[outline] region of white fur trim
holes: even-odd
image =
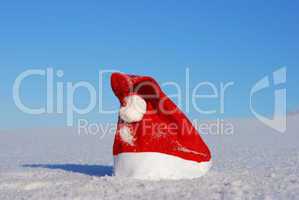
[[[114,157],[114,175],[120,177],[133,178],[145,180],[158,180],[169,179],[173,180],[184,179],[190,179],[202,177],[204,175],[208,172],[212,165],[212,161],[199,163],[194,161],[187,160],[174,156],[161,153],[148,152],[144,153],[122,153]]]
[[[121,119],[128,123],[136,122],[141,121],[146,111],[146,102],[144,99],[137,95],[132,95],[125,98],[126,106],[120,108],[120,115]]]

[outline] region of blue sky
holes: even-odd
[[[234,81],[235,85],[227,92],[226,111],[221,117],[252,117],[248,107],[250,88],[260,79],[278,69],[285,66],[288,70],[287,88],[288,96],[287,110],[299,108],[298,78],[299,72],[299,12],[299,3],[295,1],[230,1],[109,1],[50,1],[46,2],[27,0],[29,1],[10,1],[2,2],[0,8],[0,97],[1,101],[0,128],[30,127],[45,126],[64,126],[66,116],[57,114],[49,115],[33,116],[22,113],[15,106],[12,97],[12,86],[14,81],[19,74],[28,69],[43,69],[50,67],[63,70],[65,75],[62,79],[55,80],[65,82],[70,81],[75,83],[81,80],[88,81],[97,87],[98,71],[113,69],[129,73],[154,76],[160,83],[167,81],[175,81],[184,87],[185,69],[189,67],[191,74],[190,90],[200,81],[209,81],[215,83]],[[43,105],[45,101],[43,93],[45,86],[43,80],[35,79],[26,83],[22,91],[24,101],[35,106]],[[270,88],[258,98],[257,108],[261,113],[271,114],[273,107],[273,94],[274,88]],[[111,92],[107,76],[104,83],[104,100],[103,105],[108,108],[117,107],[118,103]],[[83,117],[96,121],[115,121],[117,115],[101,115],[95,111]],[[75,100],[80,106],[84,106],[88,100],[88,95],[81,90]],[[201,119],[219,117],[218,115],[208,116],[200,115],[191,109],[189,117]],[[206,101],[202,104],[206,106],[217,106],[217,101]],[[164,88],[168,95],[174,91],[170,88]]]

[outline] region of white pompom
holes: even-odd
[[[120,115],[121,119],[128,123],[137,122],[142,120],[143,116],[146,112],[146,102],[144,99],[137,95],[132,95],[125,98],[126,104],[126,106],[120,108]]]

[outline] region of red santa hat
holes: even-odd
[[[211,166],[211,155],[208,147],[201,138],[199,134],[192,124],[179,108],[164,94],[159,85],[153,78],[144,76],[139,76],[117,73],[113,73],[111,77],[111,83],[112,89],[119,100],[121,105],[113,149],[114,161],[114,172],[116,176],[155,180],[164,179],[173,179],[196,178],[200,177],[207,173]]]

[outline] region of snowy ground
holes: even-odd
[[[102,139],[98,136],[80,136],[72,129],[52,129],[4,131],[0,132],[0,200],[13,199],[115,199],[172,199],[253,199],[278,200],[299,199],[299,132],[299,115],[293,115],[288,117],[288,133],[281,134],[271,130],[255,120],[231,120],[235,127],[235,133],[229,136],[225,135],[204,135],[205,140],[210,146],[213,153],[214,165],[208,175],[202,178],[193,180],[169,181],[151,182],[123,179],[112,177],[112,167],[111,147],[113,140],[113,136],[107,136]]]

